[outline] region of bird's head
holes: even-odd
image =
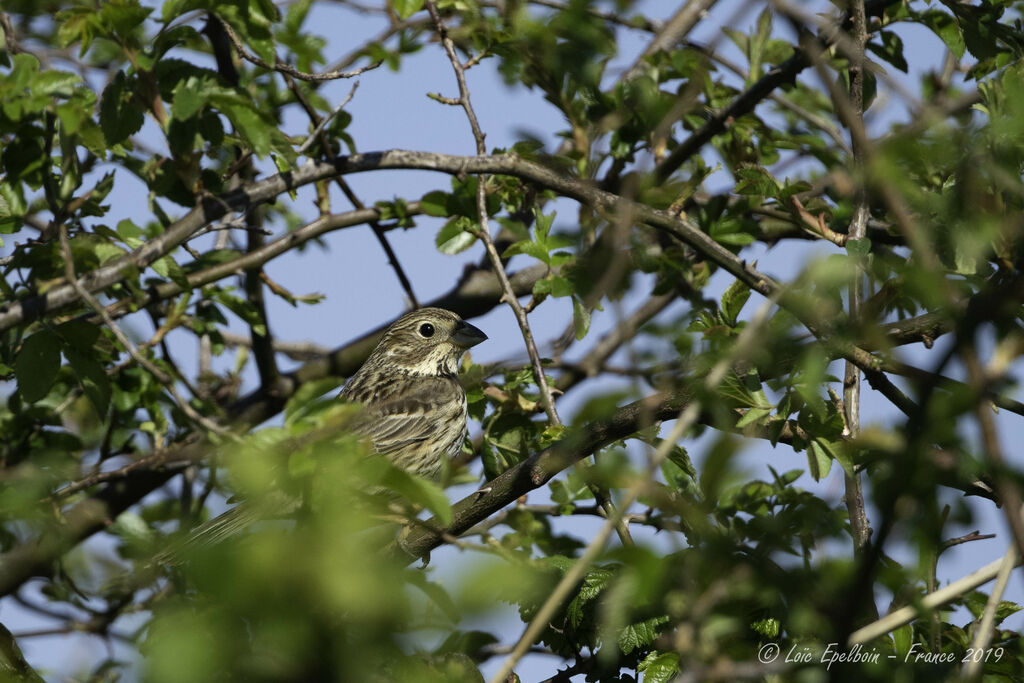
[[[457,373],[459,360],[467,349],[487,339],[482,331],[461,319],[457,314],[441,308],[423,308],[404,315],[388,328],[375,352],[383,354],[389,363],[412,374],[433,375],[453,375]]]

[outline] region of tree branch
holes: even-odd
[[[847,640],[848,645],[864,644],[918,618],[927,610],[931,610],[959,597],[993,579],[1000,573],[1005,561],[1005,556],[948,585],[923,597],[917,605],[907,606],[891,612],[878,620],[853,632]],[[1013,565],[1019,566],[1022,560],[1018,557]]]
[[[863,172],[865,151],[862,142],[864,104],[865,58],[864,51],[867,40],[866,20],[863,0],[853,0],[850,9],[853,20],[853,39],[856,45],[857,58],[851,61],[849,103],[852,110],[852,127],[856,125],[860,133],[851,132],[851,142],[856,170]],[[855,556],[862,554],[870,541],[871,534],[859,471],[846,471],[844,475],[844,499],[848,512]],[[844,437],[855,440],[860,435],[860,415],[861,385],[860,368],[852,360],[846,360],[844,372],[844,418],[846,427]],[[847,235],[849,240],[865,240],[867,233],[867,224],[870,213],[867,196],[863,183],[859,183],[855,192],[853,217]],[[849,287],[848,316],[851,320],[859,320],[865,292],[864,280],[867,276],[862,259],[858,259]],[[877,619],[877,611],[873,601],[867,601],[866,609]]]
[[[270,64],[247,49],[229,23],[217,16],[217,20],[223,27],[224,31],[241,57],[255,65],[285,74],[294,78],[309,82],[322,82],[332,80],[351,78],[379,67],[384,61],[378,61],[366,66],[348,71],[340,71],[336,70],[318,73],[308,73],[300,71],[289,65],[278,61],[274,64]]]
[[[776,89],[788,83],[793,83],[797,75],[812,64],[805,50],[797,48],[789,59],[769,71],[760,79],[744,91],[725,109],[711,116],[701,128],[693,133],[656,166],[654,172],[656,185],[663,183],[684,163],[717,135],[725,131],[733,121],[750,112]],[[881,14],[886,6],[891,4],[890,0],[870,0],[863,5],[868,16],[875,16]],[[845,26],[849,20],[847,16],[836,23],[840,26]]]

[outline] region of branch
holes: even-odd
[[[354,83],[349,95],[325,117],[321,117],[292,77],[285,76],[286,83],[304,110],[315,128],[297,152],[302,155],[319,138],[321,145],[321,153],[326,156],[334,155],[334,149],[325,132],[326,125],[337,115],[352,98],[358,86],[358,82]],[[386,228],[376,219],[368,222],[391,265],[413,308],[419,308],[420,305],[407,275],[385,234]],[[356,210],[366,208],[362,202],[344,179],[339,176],[333,179]]]
[[[133,251],[79,277],[77,282],[85,292],[95,293],[125,279],[127,273],[144,270],[152,263],[172,250],[205,226],[232,212],[244,211],[257,204],[271,200],[283,193],[314,180],[300,181],[293,185],[293,174],[275,176],[246,188],[231,191],[219,197],[204,197],[199,205],[169,227],[161,234],[150,239]],[[42,295],[31,297],[22,301],[0,306],[0,332],[9,329],[21,323],[34,321],[46,314],[71,306],[81,300],[78,288],[69,283],[54,287]]]
[[[434,521],[428,522],[432,528],[419,528],[412,531],[400,546],[409,560],[425,556],[443,542],[442,533],[458,536],[523,495],[546,484],[551,478],[569,466],[608,445],[660,421],[676,418],[692,401],[692,391],[682,390],[672,394],[656,394],[619,408],[610,417],[593,421],[582,427],[568,430],[564,438],[513,467],[489,482],[486,487],[466,497],[452,506],[453,522],[442,530]]]
[[[230,211],[248,211],[254,206],[302,186],[339,175],[375,170],[396,169],[432,170],[454,174],[504,174],[540,184],[558,193],[605,212],[628,211],[638,221],[666,231],[684,242],[764,296],[770,296],[781,289],[776,282],[739,258],[704,232],[692,221],[600,190],[583,181],[563,175],[513,154],[468,157],[415,151],[391,150],[391,151],[339,156],[328,162],[310,162],[284,174],[279,174],[217,198],[205,198],[202,204],[161,234],[132,252],[83,276],[80,281],[86,291],[97,291],[123,279],[122,269],[134,267],[141,270],[188,238],[205,225],[220,218]],[[69,306],[79,300],[75,288],[70,285],[60,285],[41,296],[11,305],[6,311],[0,310],[0,333],[19,323],[35,319],[45,313]],[[294,238],[295,232],[275,242],[283,252],[288,249],[287,238]],[[219,267],[248,267],[249,263],[237,260]],[[309,225],[324,229],[325,216]],[[369,220],[364,216],[358,222]]]
[[[561,425],[547,381],[526,313],[513,292],[504,268],[489,231],[486,204],[485,177],[480,177],[477,186],[477,209],[479,225],[476,233],[483,243],[489,260],[505,292],[504,300],[512,308],[523,337],[531,361],[535,381],[540,391],[541,399],[550,423],[556,426]],[[464,69],[455,53],[454,45],[432,1],[427,0],[426,6],[434,22],[445,50],[455,72],[459,90],[459,103],[465,111],[474,137],[478,158],[486,156],[484,136],[471,103]]]
[[[690,0],[684,2],[672,17],[666,21],[626,73],[621,80],[628,81],[638,75],[646,58],[656,54],[661,51],[669,51],[682,41],[715,4],[719,0]]]
[[[298,342],[273,339],[273,352],[282,354],[295,361],[309,361],[326,357],[333,351],[330,347],[322,346],[312,341]],[[228,330],[221,330],[220,334],[226,347],[251,347],[251,336],[233,333]]]
[[[584,379],[595,376],[600,372],[605,363],[618,349],[622,345],[635,336],[640,327],[666,308],[677,299],[676,292],[651,296],[635,311],[615,328],[602,337],[580,361],[570,366],[564,366],[565,370],[558,379],[556,386],[562,393]]]
[[[971,642],[971,648],[975,651],[986,651],[991,641],[996,624],[995,616],[1000,604],[1011,574],[1018,561],[1018,551],[1016,545],[1011,544],[1003,558],[996,579],[996,583],[987,601],[986,607],[981,620],[974,632],[974,636]],[[970,658],[963,669],[964,680],[978,680],[982,671],[983,660],[979,658]]]
[[[731,123],[740,117],[751,112],[776,89],[788,83],[793,83],[797,75],[812,64],[805,50],[797,48],[789,59],[767,72],[764,76],[738,96],[729,106],[709,118],[707,122],[673,150],[654,170],[656,184],[664,183],[681,165],[715,137],[726,130]],[[867,16],[875,16],[882,13],[892,0],[871,0],[863,4]],[[843,27],[849,20],[845,18],[837,24]],[[833,35],[839,34],[839,31],[834,31]]]
[[[851,109],[851,139],[855,166],[859,172],[863,170],[865,157],[862,141],[864,126],[863,118],[864,110],[863,90],[865,77],[865,45],[868,40],[863,0],[854,0],[851,6],[856,57],[850,64],[850,82],[849,105]],[[872,531],[868,519],[860,476],[857,471],[846,471],[844,479],[844,501],[848,511],[854,554],[861,555],[870,541]],[[854,361],[846,360],[844,372],[844,438],[855,439],[860,435],[861,370]],[[865,189],[862,183],[856,188],[854,213],[847,234],[849,240],[862,240],[866,238],[870,210]],[[851,320],[859,319],[866,292],[864,282],[867,275],[863,262],[857,261],[849,286],[848,315]],[[877,611],[873,601],[867,601],[866,609],[876,619]],[[881,373],[869,369],[883,380],[888,379]],[[885,382],[878,382],[879,387]]]
[[[553,427],[562,426],[528,319],[528,315],[513,292],[502,261],[490,233],[486,200],[486,188],[487,176],[480,176],[477,183],[476,200],[478,227],[475,233],[483,242],[487,256],[505,291],[503,299],[513,311],[520,329],[531,363],[534,377],[549,424]],[[432,0],[426,0],[425,5],[432,19],[455,74],[459,91],[458,103],[464,111],[471,128],[478,155],[486,155],[485,137],[471,102],[470,92],[465,77],[465,68],[456,55],[454,44]],[[594,484],[590,488],[599,505],[611,514],[614,508],[606,491]],[[627,525],[620,520],[617,529],[620,539],[624,545],[634,545]]]
[[[107,311],[114,317],[120,317],[138,308],[171,298],[187,290],[191,290],[233,275],[239,271],[260,266],[300,245],[330,232],[371,222],[379,219],[381,212],[376,206],[344,213],[325,215],[298,229],[287,233],[275,240],[232,260],[193,272],[185,277],[186,287],[177,282],[170,281],[159,284],[132,298],[119,301],[107,307]],[[422,212],[418,202],[410,202],[407,206],[408,215],[418,215]]]
[[[379,67],[384,61],[378,61],[369,65],[348,71],[331,71],[319,73],[308,73],[300,71],[289,65],[281,62],[270,64],[248,50],[241,41],[231,25],[218,16],[211,14],[211,17],[216,17],[223,27],[224,31],[240,55],[247,61],[264,68],[279,72],[300,80],[317,83],[331,80],[348,79]]]
[[[919,604],[903,607],[888,614],[877,621],[855,631],[849,636],[848,645],[864,644],[915,620],[927,611],[938,607],[959,597],[993,579],[999,574],[1006,560],[1005,556],[948,585],[925,596]],[[1019,566],[1022,560],[1017,557],[1013,565]]]
[[[184,466],[172,466],[159,470],[143,470],[133,473],[115,485],[105,487],[95,495],[73,506],[61,516],[61,523],[48,529],[35,540],[23,543],[0,555],[0,596],[9,595],[34,576],[48,576],[55,570],[55,560],[79,543],[93,534],[106,528],[122,512],[138,502],[147,494],[157,489],[182,470]],[[181,459],[198,446],[198,440],[190,446],[175,449],[176,456]]]
[[[781,291],[779,284],[717,243],[690,220],[602,191],[583,181],[565,176],[512,154],[469,157],[422,152],[393,150],[385,152],[340,156],[328,162],[310,162],[286,174],[276,175],[216,200],[210,200],[135,251],[80,278],[84,287],[100,288],[121,279],[120,268],[146,262],[157,257],[200,227],[203,217],[218,218],[226,212],[225,207],[242,207],[270,199],[280,193],[340,174],[387,169],[412,169],[440,171],[453,174],[472,173],[500,173],[535,182],[599,210],[614,212],[617,208],[629,211],[637,220],[664,231],[702,253],[707,258],[762,295],[771,296]],[[289,234],[242,258],[192,274],[188,282],[193,286],[227,276],[239,268],[249,265],[248,259],[268,259],[285,251],[296,242],[335,228],[364,221],[378,215],[374,210],[372,214],[357,212],[319,219],[299,231]],[[78,298],[74,286],[57,286],[45,295],[12,305],[6,313],[0,313],[0,331],[45,311],[69,305]],[[862,368],[915,375],[915,369],[896,363],[884,361],[861,347],[825,338],[839,356],[853,360]],[[820,338],[828,327],[813,309],[783,294],[778,301],[791,310]],[[165,283],[154,288],[161,299],[181,292],[176,283]],[[998,405],[1014,411],[1024,411],[1024,404],[999,397],[993,399]],[[941,320],[928,320],[918,323],[936,331],[942,328]],[[979,295],[979,307],[998,304]],[[919,334],[924,327],[913,327],[907,334]]]

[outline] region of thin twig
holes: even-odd
[[[628,28],[650,32],[657,32],[661,30],[664,22],[649,19],[641,14],[633,17],[624,17],[614,13],[587,6],[582,9],[590,15],[603,20],[609,23],[618,25]],[[569,10],[569,5],[552,0],[527,0],[531,4],[562,11]],[[478,0],[480,6],[500,8],[506,5],[505,0]]]
[[[858,11],[863,12],[862,17],[866,14],[865,2],[856,2],[853,14],[850,18],[855,26],[853,39],[841,29],[841,22],[833,21],[805,9],[801,6],[791,3],[786,0],[770,0],[775,10],[788,17],[806,31],[806,27],[813,26],[818,29],[820,38],[825,40],[852,63],[857,62],[866,68],[873,66],[864,58],[863,43],[859,43],[856,25]],[[884,81],[894,92],[901,96],[912,110],[920,111],[926,107],[896,79],[878,66],[870,69],[880,81]],[[866,38],[866,28],[863,34]]]
[[[541,401],[550,424],[559,429],[563,424],[558,414],[529,323],[527,314],[516,297],[490,233],[486,203],[486,184],[488,176],[482,175],[478,177],[476,199],[479,224],[476,233],[483,243],[490,262],[505,292],[504,300],[512,309],[519,325],[531,362],[535,379],[541,395]],[[456,76],[459,92],[459,101],[469,122],[475,142],[478,156],[486,156],[485,135],[480,126],[471,102],[469,89],[465,77],[465,70],[456,53],[454,44],[432,0],[426,0],[426,6],[434,22],[442,43]],[[621,516],[614,515],[614,507],[607,492],[597,486],[592,486],[591,490],[599,504],[614,518],[619,518],[616,529],[620,539],[624,545],[634,545],[627,524],[621,520]]]
[[[534,376],[541,393],[542,402],[549,419],[553,425],[562,425],[561,421],[557,413],[540,358],[525,312],[514,293],[489,231],[486,204],[486,176],[481,175],[477,185],[477,203],[479,222],[477,233],[484,245],[492,266],[500,281],[505,292],[505,300],[514,312],[523,336],[533,368]],[[486,156],[485,136],[481,129],[470,100],[470,96],[463,68],[455,52],[454,45],[433,3],[427,0],[426,5],[434,21],[457,78],[460,95],[459,99],[469,121],[476,144],[476,148],[478,156]]]
[[[317,73],[307,73],[300,71],[289,65],[281,62],[272,65],[248,50],[241,41],[237,34],[227,21],[218,16],[217,18],[223,26],[225,32],[239,54],[246,60],[258,66],[276,71],[307,82],[321,82],[333,80],[351,78],[377,68],[382,64],[383,60],[375,62],[369,65],[348,71],[332,71]]]
[[[57,501],[62,500],[78,492],[103,483],[125,479],[132,473],[139,470],[145,471],[165,466],[166,453],[162,450],[132,462],[115,470],[95,472],[79,480],[72,482],[52,495],[52,499]],[[190,463],[183,463],[180,468],[184,469]]]
[[[996,538],[997,534],[981,534],[979,530],[975,530],[967,534],[944,540],[939,546],[937,555],[943,553],[948,549],[966,543],[981,540],[986,540]]]
[[[307,361],[318,358],[323,358],[329,355],[332,349],[315,343],[311,341],[297,342],[273,339],[274,352],[283,354],[293,360],[302,361]],[[220,335],[227,347],[251,347],[251,340],[250,336],[233,333],[228,330],[221,330]]]
[[[322,133],[326,127],[344,108],[353,98],[356,91],[359,86],[359,81],[355,81],[347,96],[316,124],[314,129],[296,151],[296,155],[303,155]]]
[[[490,262],[505,292],[505,301],[513,310],[523,336],[531,361],[536,382],[541,394],[541,399],[550,422],[559,427],[562,423],[557,413],[525,311],[515,295],[489,231],[486,204],[486,175],[480,175],[477,185],[477,204],[479,223],[477,234],[485,246]],[[457,79],[460,96],[459,100],[467,116],[475,142],[478,156],[486,156],[485,138],[472,105],[463,67],[455,52],[454,44],[432,1],[427,0],[426,6],[434,22]]]
[[[647,58],[661,51],[669,52],[683,39],[710,10],[718,0],[688,0],[682,4],[675,14],[664,23],[657,31],[656,35],[647,45],[623,77],[623,81],[630,80],[640,73],[644,62]]]
[[[351,100],[358,85],[357,81],[349,94],[328,116],[321,119],[317,111],[293,79],[286,75],[284,79],[314,126],[314,130],[300,148],[299,154],[304,152],[313,141],[320,139],[323,156],[333,155],[333,148],[324,131],[327,123]],[[386,230],[376,218],[367,221],[373,231],[413,308],[419,308],[420,304],[414,292],[411,282],[385,234]],[[334,180],[338,187],[357,210],[365,209],[365,206],[342,176],[337,176]]]
[[[852,156],[853,152],[849,144],[842,136],[841,132],[832,122],[794,102],[786,96],[773,92],[767,97],[775,103],[816,127],[829,136],[841,150]],[[687,40],[685,45],[727,68],[746,82],[750,82],[750,74],[737,63],[720,54],[709,46]]]

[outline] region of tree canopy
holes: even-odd
[[[1023,679],[1024,658],[1005,584],[1024,553],[1020,459],[1012,452],[1024,406],[1017,398],[1024,342],[1024,42],[1018,1],[852,0],[848,3],[585,0],[10,1],[0,14],[0,376],[0,605],[0,667],[15,681],[52,674],[58,660],[20,652],[36,638],[81,632],[108,646],[74,673],[82,680],[221,681],[510,681],[629,681]],[[399,282],[407,307],[431,305],[509,322],[500,360],[482,347],[462,363],[471,422],[467,443],[440,485],[391,468],[344,429],[353,409],[334,398],[402,308],[372,298],[383,282]],[[420,105],[397,115],[411,128],[425,108],[444,110],[452,136],[423,131],[417,148],[368,147],[354,106],[357,84],[406,73],[427,54],[449,84],[439,93],[405,79]],[[211,544],[191,536],[232,496],[260,503],[284,492],[302,503],[292,520],[263,519]],[[340,265],[316,276],[331,283],[355,262],[374,261],[340,297],[296,293],[288,279],[267,275],[272,262],[304,269],[322,249]],[[342,326],[349,341],[333,349],[309,341],[319,321],[362,307],[380,308],[365,330]],[[942,554],[996,536],[1006,555],[976,572],[949,573]],[[498,83],[532,103],[502,110],[514,141],[496,148],[482,111]],[[426,232],[444,261],[424,274],[425,255],[402,246]],[[388,178],[379,196],[359,192],[355,177]],[[373,27],[348,44],[337,40],[345,21]],[[309,323],[284,324],[283,302]],[[42,629],[19,627],[18,614],[46,622]]]

